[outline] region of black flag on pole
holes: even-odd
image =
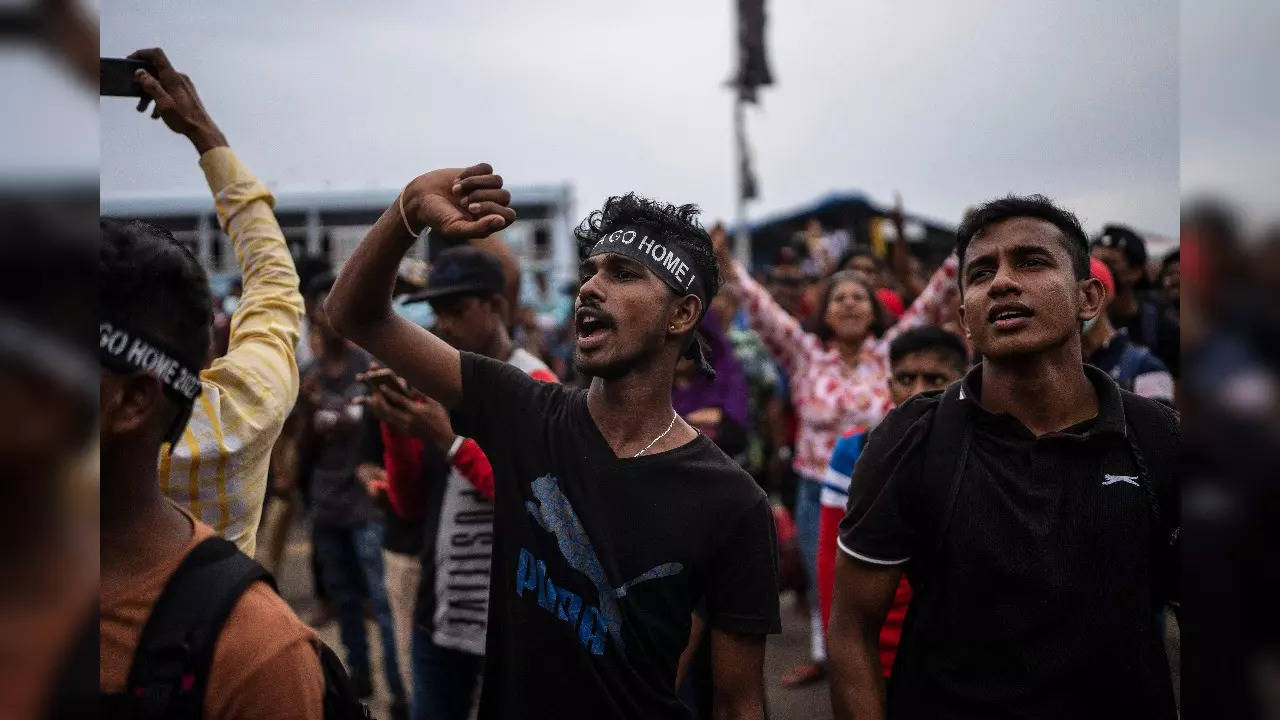
[[[757,90],[760,86],[771,85],[773,80],[767,61],[764,36],[766,23],[765,0],[737,0],[738,8],[738,66],[735,77],[729,83],[737,89],[740,102],[758,103]]]

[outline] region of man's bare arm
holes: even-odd
[[[713,629],[711,635],[712,670],[714,691],[713,716],[716,720],[761,720],[765,719],[764,668],[765,635],[745,635]]]
[[[861,562],[837,550],[832,612],[827,635],[827,643],[833,713],[836,720],[882,720],[885,716],[883,675],[879,660],[879,633],[892,602],[902,574],[900,566],[879,566]]]
[[[509,205],[510,193],[502,188],[502,179],[485,163],[468,168],[436,170],[413,179],[402,193],[403,215],[398,201],[385,211],[344,266],[326,300],[323,310],[334,328],[384,363],[416,388],[452,409],[461,399],[461,368],[459,352],[427,331],[396,314],[392,307],[392,292],[399,263],[409,248],[418,240],[416,233],[427,227],[437,236],[456,238],[483,237],[507,227],[516,217]]]

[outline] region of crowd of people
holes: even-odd
[[[340,269],[292,259],[272,210],[272,195],[233,152],[186,78],[156,49],[137,76],[158,119],[192,142],[242,273],[232,299],[214,298],[196,258],[164,229],[141,220],[101,222],[101,692],[117,717],[358,717],[374,686],[366,618],[376,624],[390,717],[468,718],[478,701],[480,717],[765,717],[765,638],[781,630],[780,593],[794,593],[810,620],[810,653],[779,681],[790,688],[827,680],[836,717],[1177,717],[1166,629],[1176,618],[1180,512],[1178,482],[1179,254],[1153,260],[1140,233],[1113,224],[1091,239],[1071,212],[1038,195],[1004,197],[973,207],[958,227],[955,251],[929,274],[908,249],[900,205],[888,214],[898,238],[883,256],[813,224],[806,232],[807,257],[788,250],[762,273],[738,265],[725,227],[702,228],[697,209],[628,194],[609,198],[575,229],[581,261],[566,322],[551,327],[518,303],[519,264],[497,235],[516,219],[501,177],[488,165],[437,170],[412,178]],[[338,622],[342,662],[279,596],[255,554],[278,573],[289,527],[304,516],[310,532],[313,583],[322,613],[309,623]],[[425,233],[439,249],[426,273],[403,258]]]

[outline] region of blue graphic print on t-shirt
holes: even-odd
[[[548,576],[545,562],[535,557],[531,551],[521,548],[517,567],[517,596],[523,596],[525,590],[536,591],[539,606],[577,628],[580,643],[596,656],[604,653],[604,637],[601,631],[613,637],[619,648],[625,648],[621,633],[621,615],[618,600],[625,597],[631,588],[640,583],[678,574],[683,568],[682,563],[672,562],[660,564],[616,588],[611,585],[583,527],[567,498],[560,489],[557,478],[548,474],[532,482],[532,490],[537,502],[527,500],[524,506],[540,527],[556,536],[558,548],[570,566],[587,577],[597,589],[599,607],[583,606],[582,598],[555,584]]]

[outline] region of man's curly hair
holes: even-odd
[[[625,195],[608,197],[601,209],[591,212],[574,231],[578,244],[580,259],[585,259],[588,253],[604,235],[621,226],[637,226],[649,231],[656,240],[660,239],[663,245],[680,247],[702,279],[708,295],[708,304],[718,291],[722,281],[709,234],[697,220],[700,210],[697,205],[687,204],[678,206],[660,202],[631,193]]]

